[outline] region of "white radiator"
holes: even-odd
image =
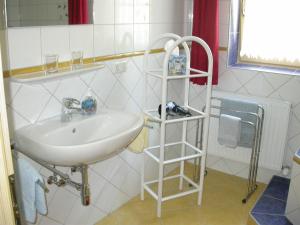
[[[214,97],[231,97],[237,99],[241,99],[254,101],[263,106],[265,113],[265,117],[263,127],[261,149],[259,164],[261,167],[274,170],[280,170],[282,166],[286,145],[291,104],[288,102],[272,99],[249,96],[233,94],[233,93],[214,91],[213,94]],[[251,149],[247,148],[239,147],[235,149],[228,148],[224,146],[219,145],[217,141],[219,119],[211,118],[211,121],[209,135],[209,139],[208,154],[219,156],[241,162],[249,163],[251,154]]]

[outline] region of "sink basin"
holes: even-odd
[[[134,140],[141,130],[143,126],[143,116],[119,111],[109,110],[97,112],[95,115],[84,115],[74,114],[72,120],[68,122],[61,122],[60,116],[54,117],[20,129],[16,131],[15,139],[16,145],[16,149],[21,152],[30,157],[56,165],[63,166],[74,166],[82,164],[89,164],[106,159],[120,152]]]

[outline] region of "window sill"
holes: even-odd
[[[243,69],[255,71],[265,72],[289,75],[295,75],[299,76],[300,74],[300,69],[281,68],[276,67],[264,66],[252,64],[234,63],[228,63],[228,67],[230,68],[239,69]]]

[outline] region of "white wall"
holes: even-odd
[[[142,56],[127,59],[127,71],[123,73],[115,73],[114,64],[117,60],[105,62],[105,68],[98,71],[81,74],[80,76],[44,82],[39,84],[30,85],[14,83],[5,79],[8,116],[11,134],[12,138],[15,130],[20,128],[54,116],[60,115],[61,111],[61,101],[64,96],[82,99],[90,88],[98,103],[99,110],[106,108],[114,109],[136,113],[141,113],[144,106],[144,79],[142,71],[143,60]],[[143,158],[143,154],[136,154],[126,150],[124,152],[110,159],[91,165],[89,169],[89,176],[91,188],[91,205],[88,207],[83,207],[80,202],[79,192],[69,187],[59,188],[54,185],[49,186],[50,192],[47,196],[48,207],[49,211],[47,217],[39,217],[38,224],[43,225],[49,224],[62,225],[73,225],[92,224],[99,220],[119,207],[138,194],[140,190],[140,171]],[[160,101],[157,89],[160,83],[150,83],[147,89],[147,94],[153,106],[157,107]],[[157,179],[157,164],[152,160],[147,160],[146,165],[146,180]],[[172,141],[179,140],[181,133],[176,124],[168,127],[167,141]],[[150,124],[155,127],[150,132],[149,141],[151,146],[159,144],[159,128],[157,124]],[[150,64],[155,68],[161,68],[161,62],[162,54],[156,54],[151,56]],[[180,87],[177,83],[173,83],[173,89],[168,93],[171,99],[182,96]],[[52,173],[31,161],[46,179]],[[73,175],[70,174],[73,179],[77,180],[79,174]],[[67,168],[59,168],[63,171],[70,173]],[[166,172],[172,170],[174,166],[166,168]]]
[[[8,29],[10,49],[11,68],[19,68],[42,64],[43,55],[51,51],[60,54],[62,60],[70,59],[70,51],[77,49],[84,49],[86,57],[112,54],[137,49],[143,49],[148,41],[158,34],[166,32],[174,32],[179,34],[188,33],[189,21],[185,12],[184,20],[177,13],[190,10],[178,10],[183,1],[175,0],[162,1],[158,0],[151,0],[149,6],[150,17],[149,22],[138,24],[131,21],[125,24],[110,24],[79,26],[66,26],[19,28],[12,28]],[[53,82],[46,82],[40,85],[27,85],[11,84],[6,79],[6,87],[8,110],[11,128],[13,130],[60,113],[61,98],[67,96],[81,98],[89,87],[93,88],[94,93],[97,97],[101,107],[115,107],[125,110],[141,111],[142,105],[142,99],[143,87],[141,81],[141,66],[142,56],[129,59],[128,72],[124,74],[115,74],[111,66],[113,62],[106,62],[106,69],[94,73],[84,74],[79,77]],[[94,222],[121,205],[138,192],[139,163],[141,162],[141,156],[126,151],[107,162],[97,164],[90,168],[92,188],[92,205],[87,209],[81,207],[78,194],[68,188],[60,189],[51,186],[51,191],[48,196],[49,204],[49,216],[42,218],[40,224],[73,224],[72,216],[94,219]],[[300,78],[292,76],[226,68],[227,52],[220,52],[219,74],[220,78],[219,85],[214,89],[235,93],[279,99],[290,101],[293,105],[285,160],[285,164],[290,165],[293,152],[300,147]],[[240,176],[247,176],[248,166],[241,163],[227,160],[223,158],[209,156],[207,162],[209,167]],[[229,0],[220,0],[220,46],[227,46],[227,42],[229,18]],[[192,84],[191,99],[192,104],[199,106],[204,103],[204,88]],[[277,172],[260,169],[258,179],[267,182],[270,176]],[[158,83],[151,86],[148,96],[158,102]],[[161,56],[156,55],[153,63],[158,65],[161,61]],[[175,86],[175,97],[180,91],[180,86]],[[107,196],[113,196],[114,202],[105,200]],[[158,132],[154,132],[153,142],[157,141],[156,136]],[[130,42],[123,42],[119,40],[127,40],[128,34]],[[45,171],[41,169],[42,174],[47,175]],[[120,179],[128,175],[129,179]],[[190,0],[184,2],[190,4]],[[155,169],[151,167],[154,174]]]
[[[95,16],[95,25],[53,26],[36,27],[14,28],[8,28],[9,52],[9,56],[11,60],[10,69],[28,67],[43,64],[45,54],[59,54],[60,61],[71,60],[71,51],[80,50],[84,50],[84,57],[102,56],[141,50],[145,49],[150,40],[162,33],[171,32],[183,35],[191,32],[191,17],[188,16],[191,11],[192,0],[166,0],[162,1],[158,0],[95,0],[95,6],[97,9]]]
[[[69,60],[72,50],[84,50],[85,57],[99,56],[144,49],[150,39],[161,33],[170,32],[181,34],[187,33],[187,10],[182,10],[185,4],[191,6],[190,0],[168,0],[162,4],[160,0],[135,0],[132,10],[137,22],[120,20],[117,13],[118,5],[125,1],[116,0],[112,8],[108,8],[107,15],[101,16],[109,16],[114,15],[113,20],[107,24],[95,25],[12,28],[8,29],[9,54],[11,61],[10,68],[19,68],[43,64],[43,54],[52,53],[60,54],[60,60]],[[126,72],[121,74],[116,74],[114,70],[114,61],[105,62],[105,69],[66,79],[46,82],[34,85],[28,85],[13,83],[5,78],[6,97],[11,136],[13,137],[14,130],[50,117],[61,114],[61,101],[63,97],[72,97],[81,99],[90,87],[97,99],[99,108],[110,108],[140,113],[144,104],[144,82],[142,74],[142,68],[143,56],[126,59],[128,68]],[[137,155],[126,150],[120,154],[108,160],[90,166],[89,171],[92,198],[90,207],[83,207],[80,202],[79,192],[75,191],[71,187],[60,188],[49,186],[50,192],[47,196],[49,211],[47,217],[39,217],[38,224],[43,225],[91,225],[116,209],[140,192],[140,166],[143,155]],[[159,102],[158,83],[151,83],[147,95],[156,108]],[[157,166],[150,160],[146,163],[147,178],[156,178]],[[158,144],[158,126],[154,124],[155,129],[150,132],[150,144]],[[160,67],[162,54],[151,55],[151,66]],[[176,126],[169,128],[168,139],[175,139],[180,135]],[[50,175],[47,170],[32,162],[46,179]],[[170,93],[171,98],[180,95],[181,89],[174,82],[175,91]],[[138,10],[137,4],[149,2],[148,8]],[[112,2],[103,0],[101,4]],[[66,168],[60,168],[64,171],[69,172]],[[78,177],[73,175],[74,180]]]
[[[127,72],[120,74],[115,74],[113,65],[115,61],[110,61],[105,63],[105,68],[95,72],[86,73],[76,77],[46,82],[34,85],[23,85],[15,83],[11,83],[6,79],[7,108],[11,132],[19,128],[59,114],[61,113],[61,99],[66,96],[81,99],[90,87],[93,94],[97,99],[99,110],[103,108],[108,108],[137,113],[141,113],[144,102],[144,82],[142,70],[143,56],[128,59],[128,67]],[[51,192],[47,195],[48,209],[48,215],[45,217],[39,217],[38,224],[43,225],[51,224],[52,225],[91,225],[118,208],[140,192],[140,173],[141,163],[143,159],[142,154],[137,154],[126,151],[110,159],[94,164],[89,167],[89,177],[91,188],[91,204],[88,208],[81,205],[79,192],[70,187],[59,188],[54,185],[48,186]],[[146,175],[147,179],[156,179],[157,173],[157,164],[152,160],[148,160],[146,164]],[[152,124],[156,129],[151,130],[150,141],[150,145],[157,145],[159,141],[158,128],[157,124]],[[148,96],[156,106],[159,100],[153,86],[148,86]],[[44,177],[46,179],[52,173],[33,162],[32,162]],[[181,137],[175,128],[171,127],[168,137],[169,140]],[[160,67],[160,55],[153,55],[151,62],[152,66]],[[78,173],[72,176],[72,178],[79,181]],[[70,173],[70,170],[66,168],[59,168],[63,171]],[[177,95],[177,92],[171,92],[171,96]]]

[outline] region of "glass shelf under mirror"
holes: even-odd
[[[72,67],[63,68],[59,69],[58,72],[48,74],[44,71],[32,73],[23,74],[10,77],[11,82],[24,83],[37,83],[51,80],[64,78],[70,76],[93,71],[101,69],[105,67],[103,63],[92,63],[90,64],[83,64],[82,67],[75,69],[70,68]]]

